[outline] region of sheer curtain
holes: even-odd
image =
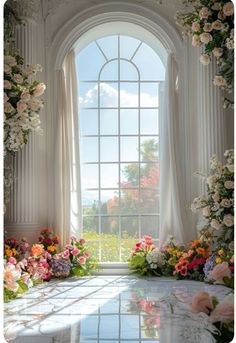
[[[161,92],[160,97],[162,101],[160,104],[160,244],[163,245],[170,235],[174,236],[178,242],[183,243],[188,242],[191,238],[188,231],[187,224],[187,220],[185,212],[186,201],[182,191],[181,180],[182,177],[180,169],[180,153],[178,143],[180,140],[178,126],[178,92],[177,88],[178,74],[177,64],[173,53],[169,53],[167,61],[165,85]]]
[[[55,231],[60,237],[62,246],[68,243],[71,235],[79,236],[81,232],[81,198],[80,175],[79,146],[78,110],[78,101],[77,82],[74,50],[71,50],[66,57],[62,69],[58,71],[58,94],[58,106],[57,115],[55,161],[55,170],[54,174],[55,186],[55,212],[54,227]]]

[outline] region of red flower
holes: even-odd
[[[42,242],[43,238],[44,237],[39,236],[41,237],[38,237],[38,241],[41,242]]]

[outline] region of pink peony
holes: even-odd
[[[66,257],[68,257],[70,254],[69,250],[67,250],[63,252],[63,256]]]
[[[153,240],[151,236],[145,235],[143,238],[144,243],[148,245],[152,245],[153,244]]]
[[[78,249],[74,249],[70,252],[74,255],[78,255],[80,252],[80,250]]]
[[[212,322],[220,322],[228,324],[234,321],[234,303],[229,301],[230,300],[224,300],[215,307],[210,316],[211,323]]]
[[[85,241],[82,237],[79,242],[80,244],[84,244],[85,242]]]
[[[66,249],[73,250],[73,246],[71,244],[67,244],[65,247]]]
[[[81,264],[85,264],[86,262],[86,258],[82,256],[81,255],[78,259],[77,257],[77,262]]]
[[[14,265],[10,263],[7,263],[4,267],[4,287],[16,293],[19,287],[19,286],[17,282],[20,279],[21,275],[21,270],[19,266]]]
[[[213,270],[209,272],[208,277],[209,279],[214,280],[218,283],[220,283],[224,284],[223,278],[226,277],[231,277],[231,272],[229,268],[228,262],[222,262],[221,264],[217,264],[213,269]]]
[[[210,310],[214,309],[213,308],[212,298],[210,296],[207,292],[199,292],[193,297],[191,307],[194,313],[195,312],[202,312],[208,314],[209,314]]]

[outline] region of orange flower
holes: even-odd
[[[199,248],[196,249],[197,254],[200,255],[201,255],[205,258],[207,258],[209,254],[208,253],[204,248],[199,247]]]
[[[198,240],[194,240],[191,244],[192,247],[195,247],[202,241]]]
[[[47,250],[50,252],[54,252],[58,249],[54,246],[51,245],[47,247]]]
[[[41,244],[33,244],[32,248],[31,249],[31,254],[34,256],[39,256],[43,254],[44,250],[44,246]]]

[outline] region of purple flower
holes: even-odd
[[[208,275],[210,271],[214,268],[216,264],[215,259],[216,259],[216,255],[214,254],[207,259],[203,269],[204,275],[205,275],[205,279],[208,280]]]

